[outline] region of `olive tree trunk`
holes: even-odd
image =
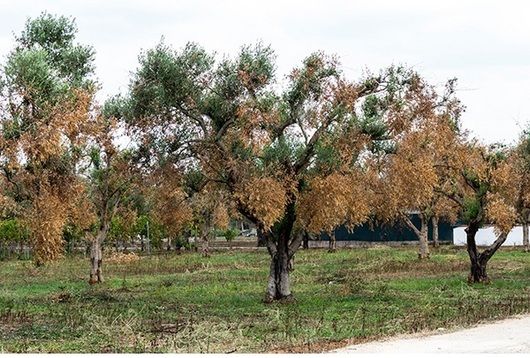
[[[278,242],[278,248],[271,256],[270,271],[268,281],[265,302],[271,302],[275,300],[280,300],[292,297],[290,286],[290,278],[289,273],[290,259],[288,251],[286,248],[286,240],[280,237],[280,242]]]
[[[102,250],[102,245],[105,240],[107,236],[109,226],[105,222],[100,228],[97,235],[92,241],[91,249],[90,254],[90,260],[91,266],[89,283],[92,284],[100,283],[104,282],[102,270],[102,263],[103,259]]]
[[[329,240],[329,247],[328,252],[332,253],[336,251],[336,239],[335,234],[334,232],[329,235],[330,239]]]
[[[213,229],[209,223],[210,222],[205,222],[202,226],[200,242],[200,250],[203,257],[210,257],[210,252],[209,247],[210,239],[211,235],[212,237]]]
[[[402,217],[403,220],[415,234],[419,241],[418,258],[421,259],[426,259],[430,257],[428,242],[428,224],[427,226],[428,220],[424,214],[420,214],[420,228],[417,228],[414,224],[410,219],[407,214],[403,214]]]
[[[209,236],[207,235],[201,238],[201,253],[203,257],[210,257],[209,246]]]
[[[524,222],[522,227],[523,231],[523,248],[525,252],[530,252],[530,247],[529,230],[529,226],[528,222]]]
[[[303,238],[303,249],[309,249],[309,233],[304,231]]]
[[[439,247],[440,243],[439,242],[439,220],[437,216],[433,216],[432,219],[432,235],[433,245],[435,248]]]
[[[427,224],[428,222],[422,214],[421,217],[421,224],[419,242],[419,248],[418,255],[419,259],[426,259],[430,257],[429,247],[428,242],[428,226]]]
[[[302,244],[304,233],[300,232],[294,230],[295,215],[294,204],[292,203],[287,206],[286,214],[280,226],[274,230],[268,230],[258,229],[258,235],[263,237],[266,241],[268,251],[271,257],[270,268],[265,298],[266,303],[282,300],[288,300],[292,298],[292,294],[290,284],[290,273],[293,269],[294,259],[294,255]]]
[[[475,237],[479,227],[478,223],[471,222],[466,229],[467,250],[470,260],[470,273],[468,278],[468,282],[473,283],[489,283],[490,280],[487,274],[487,264],[490,259],[506,240],[507,238],[507,234],[502,234],[498,236],[494,243],[487,248],[481,253],[479,253],[476,244]]]
[[[261,230],[257,230],[257,246],[260,247],[266,247],[267,245],[267,240],[265,236],[259,231]]]

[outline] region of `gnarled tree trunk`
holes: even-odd
[[[212,235],[212,228],[209,222],[205,222],[202,226],[200,242],[200,250],[203,257],[210,257],[209,246],[210,238]]]
[[[262,229],[258,229],[258,235],[264,237],[266,240],[268,251],[271,257],[270,269],[265,299],[265,303],[281,300],[289,300],[292,296],[290,285],[290,273],[293,269],[294,255],[301,245],[304,236],[302,232],[295,232],[294,228],[295,216],[294,203],[290,203],[287,208],[285,217],[280,226],[274,230],[266,231]]]
[[[437,216],[436,215],[432,217],[432,235],[433,245],[435,248],[439,247],[439,221]]]
[[[103,259],[102,252],[102,245],[107,236],[108,228],[108,224],[103,224],[100,228],[96,237],[92,241],[90,256],[91,269],[89,283],[92,284],[100,283],[104,282],[102,271],[102,263]]]
[[[209,246],[209,235],[205,235],[207,236],[203,236],[201,240],[201,253],[203,257],[210,257]]]
[[[290,288],[290,278],[289,273],[290,259],[287,245],[288,239],[280,237],[275,252],[271,254],[270,271],[268,281],[265,302],[271,302],[275,300],[281,300],[290,298],[292,296]]]
[[[473,283],[489,283],[489,278],[487,274],[487,264],[489,260],[503,243],[506,242],[507,234],[503,234],[499,235],[495,242],[481,253],[479,253],[476,244],[475,237],[479,227],[479,223],[471,222],[465,230],[466,232],[467,246],[467,250],[470,260],[471,267],[470,268],[470,274],[468,278],[468,282]]]
[[[470,274],[468,278],[469,283],[473,283],[488,282],[488,278],[486,270],[486,263],[482,260],[480,260],[480,255],[478,252],[475,240],[476,233],[478,233],[479,225],[475,223],[470,223],[465,230],[466,234],[467,250],[470,260],[471,267],[470,268]]]
[[[330,239],[329,240],[329,247],[328,252],[332,253],[336,251],[336,239],[335,234],[334,232],[329,235]]]

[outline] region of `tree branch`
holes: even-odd
[[[480,254],[480,260],[486,262],[490,259],[493,255],[502,245],[506,240],[508,235],[506,234],[508,233],[502,233],[491,245]]]
[[[297,251],[301,244],[303,240],[304,235],[304,231],[302,230],[298,230],[290,244],[289,243],[288,252],[289,256],[292,257],[296,251]]]
[[[436,188],[435,187],[434,191],[445,196],[449,199],[453,201],[463,208],[464,207],[464,203],[462,199],[454,194],[455,193],[448,193],[440,189]]]
[[[415,235],[419,238],[421,237],[421,233],[416,226],[415,226],[407,215],[402,213],[401,216],[404,222],[414,231]]]

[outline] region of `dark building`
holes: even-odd
[[[392,225],[372,225],[366,223],[353,229],[350,233],[345,226],[338,227],[335,231],[335,236],[337,241],[353,241],[376,242],[417,241],[418,239],[412,230],[406,224],[399,222]],[[438,226],[440,242],[453,242],[453,225],[447,222],[440,220]],[[419,228],[420,222],[420,218],[416,213],[409,216],[414,225]],[[428,235],[430,240],[432,240],[432,225],[429,221]],[[329,236],[323,233],[320,238],[327,241],[329,240]]]

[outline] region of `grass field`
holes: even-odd
[[[343,249],[331,254],[324,250],[301,251],[296,256],[292,287],[297,301],[287,304],[262,304],[268,268],[268,255],[264,252],[231,252],[215,253],[208,260],[195,253],[144,257],[136,261],[105,263],[106,283],[92,288],[87,283],[88,260],[81,257],[68,257],[42,268],[36,268],[28,261],[0,262],[0,352],[254,352],[277,351],[321,351],[349,344],[407,332],[469,325],[482,320],[493,319],[530,311],[530,255],[519,251],[503,249],[490,261],[491,284],[470,286],[466,282],[468,263],[467,255],[462,248],[444,247],[434,252],[431,260],[419,262],[414,248],[393,248],[376,247],[367,249]]]

